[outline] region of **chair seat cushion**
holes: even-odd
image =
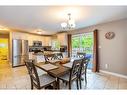
[[[48,73],[43,70],[37,67],[36,68],[38,75],[39,76],[46,74]]]
[[[70,73],[66,73],[68,74],[64,74],[64,75],[59,77],[59,79],[60,79],[64,80],[68,82],[70,77]],[[70,79],[73,80],[77,77],[75,76],[74,76]]]
[[[51,76],[47,74],[42,74],[44,75],[39,76],[40,82],[40,86],[42,86],[40,87],[45,86],[51,83],[55,82],[56,78],[52,77]]]

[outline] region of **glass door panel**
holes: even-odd
[[[77,52],[80,51],[80,37],[79,36],[76,36],[72,37],[72,57],[76,57]]]
[[[92,63],[93,59],[93,32],[89,32],[87,33],[86,33],[75,35],[72,36],[72,57],[77,57],[77,52],[86,53],[86,57],[90,58],[90,61],[88,67],[90,69],[92,69],[92,65],[93,61]]]

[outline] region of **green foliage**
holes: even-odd
[[[79,41],[80,41],[79,37],[76,37],[72,38],[72,48],[79,48],[80,44]]]
[[[60,48],[60,43],[61,42],[57,41],[55,43],[55,48],[58,49]]]
[[[81,44],[82,46],[80,47],[84,48],[88,48],[89,47],[90,49],[93,45],[93,39],[92,35],[87,35],[89,36],[82,36],[81,40]]]
[[[52,40],[52,48],[55,49],[60,49],[60,42],[57,40]]]
[[[77,36],[72,38],[72,47],[73,49],[78,48],[86,49],[85,50],[85,52],[88,53],[92,53],[92,50],[91,50],[93,47],[93,37],[92,33],[89,34],[87,33],[79,36]]]

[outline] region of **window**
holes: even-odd
[[[78,52],[84,52],[88,54],[92,54],[93,48],[93,32],[88,32],[90,33],[86,33],[75,35],[72,36],[72,56],[76,54]]]
[[[60,49],[60,42],[57,40],[52,40],[52,48],[53,50],[57,50]]]

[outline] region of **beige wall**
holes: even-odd
[[[51,46],[51,37],[43,37],[44,40],[43,45],[47,46]]]
[[[99,31],[99,47],[100,45],[99,52],[99,57],[100,69],[103,70],[116,73],[120,74],[127,75],[127,19],[123,19],[123,20],[116,21],[108,23],[106,23],[98,25],[92,26],[82,29],[71,32],[69,33],[74,34],[86,32],[90,32],[94,30],[94,29],[98,29]],[[115,38],[111,40],[105,39],[105,33],[107,32],[114,32],[116,36],[115,37]],[[105,65],[106,63],[108,66],[108,67],[106,70]]]
[[[4,38],[8,39],[8,55],[7,59],[9,62],[10,54],[10,49],[9,49],[10,47],[9,40],[10,42],[9,38],[9,34],[0,34],[0,38]]]
[[[57,38],[60,43],[60,45],[67,45],[67,33],[59,33],[58,35],[57,33]]]

